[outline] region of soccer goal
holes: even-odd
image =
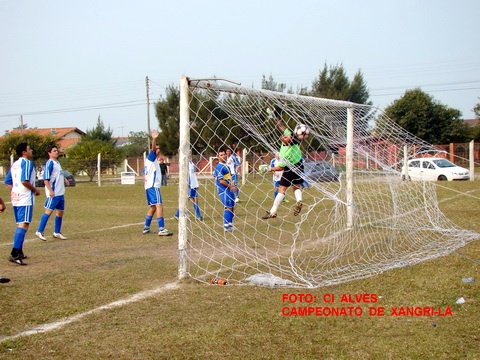
[[[434,183],[402,181],[402,167],[406,160],[425,152],[432,153],[440,150],[403,130],[376,107],[352,103],[243,87],[225,80],[198,80],[182,77],[180,85],[179,216],[179,278],[189,277],[209,284],[214,278],[226,280],[230,284],[315,288],[372,276],[390,269],[411,265],[447,254],[480,237],[478,233],[458,228],[438,208]],[[262,172],[279,149],[281,132],[273,118],[279,119],[291,130],[299,123],[307,125],[311,132],[301,145],[305,163],[331,163],[339,177],[325,181],[307,172],[303,175],[308,184],[303,191],[303,209],[297,217],[293,215],[294,196],[290,188],[275,218],[265,220],[261,218],[274,201],[272,174]],[[219,198],[212,173],[204,171],[215,166],[211,163],[220,148],[230,147],[234,152],[241,150],[241,164],[239,168],[239,200],[234,209],[233,231],[225,231],[223,225],[223,206]],[[199,170],[199,203],[203,216],[203,221],[197,219],[188,197],[188,164],[191,159]]]

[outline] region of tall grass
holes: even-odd
[[[0,217],[0,249],[4,255],[0,265],[0,274],[13,280],[0,286],[0,359],[12,359],[300,359],[480,359],[480,242],[475,242],[447,256],[413,266],[392,270],[374,277],[310,291],[262,288],[246,286],[209,286],[186,279],[170,289],[165,285],[177,282],[177,225],[173,217],[178,195],[176,186],[172,185],[162,188],[165,206],[166,226],[176,234],[168,238],[141,234],[146,207],[142,186],[105,183],[101,188],[92,183],[79,183],[77,187],[67,189],[67,205],[63,231],[70,239],[63,241],[51,238],[53,218],[47,227],[48,242],[42,242],[33,236],[42,212],[43,196],[38,198],[33,222],[24,245],[28,266],[20,267],[7,261],[14,229],[11,207]],[[440,183],[438,198],[442,211],[460,227],[480,231],[480,187],[478,182]],[[328,306],[332,307],[359,306],[365,313],[361,316],[324,317],[316,316],[283,316],[282,309],[286,306]],[[431,307],[452,310],[453,316],[391,316],[390,312],[397,307]],[[317,298],[314,304],[281,302],[285,293],[309,293]],[[17,334],[75,317],[74,321],[62,323],[54,330],[12,338]],[[371,294],[359,303],[340,303],[342,294]],[[382,317],[368,317],[369,307],[385,307],[386,315]],[[335,296],[335,303],[324,303],[323,298],[326,293]],[[472,283],[461,282],[466,277],[473,277],[476,281]],[[455,303],[461,296],[467,301],[462,306]],[[115,302],[129,299],[123,306]],[[8,200],[5,190],[0,195]],[[135,301],[136,294],[144,297]],[[378,299],[373,304],[367,299]]]

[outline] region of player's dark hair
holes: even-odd
[[[51,152],[53,148],[57,148],[58,150],[58,146],[56,145],[49,145],[47,148],[47,154]]]
[[[18,157],[22,157],[24,151],[27,151],[28,143],[24,142],[22,142],[16,146],[16,153]]]

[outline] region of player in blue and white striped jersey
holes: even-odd
[[[198,203],[198,192],[199,184],[194,163],[190,160],[189,162],[188,183],[189,190],[188,197],[192,202],[196,217],[198,220],[203,221],[203,217]],[[178,220],[180,213],[179,209],[177,209],[174,218]]]
[[[236,188],[235,195],[235,202],[239,202],[240,201],[239,197],[238,178],[238,174],[237,174],[239,166],[241,165],[241,160],[240,156],[238,156],[229,148],[227,148],[226,153],[227,157],[226,161],[226,165],[229,167],[231,175],[232,175],[232,180]]]
[[[34,186],[36,173],[34,164],[31,160],[34,152],[26,142],[18,144],[16,148],[16,153],[19,158],[13,164],[5,179],[5,184],[11,191],[11,198],[12,206],[17,227],[14,235],[11,253],[8,260],[20,265],[26,265],[23,261],[26,257],[23,251],[23,245],[27,231],[32,220],[35,197],[40,194],[39,190]]]
[[[47,223],[52,213],[56,210],[56,216],[55,214],[53,237],[59,239],[64,240],[68,239],[62,234],[61,230],[63,222],[63,217],[65,209],[65,185],[69,185],[69,181],[63,177],[62,168],[58,160],[60,154],[57,146],[53,145],[47,148],[47,152],[49,159],[45,164],[43,171],[43,177],[45,188],[46,198],[44,206],[45,211],[40,220],[39,226],[34,235],[45,242],[47,239],[44,234]]]
[[[273,172],[273,182],[274,190],[273,194],[274,199],[275,199],[278,193],[278,189],[280,185],[280,181],[283,173],[283,171],[275,171],[277,172]],[[278,152],[275,152],[275,156],[270,162],[269,168],[273,168],[279,166],[280,161]]]
[[[165,228],[165,224],[163,212],[163,207],[162,196],[160,191],[161,181],[161,173],[158,160],[159,152],[159,148],[156,144],[156,140],[158,136],[158,132],[154,129],[152,132],[152,147],[146,159],[143,171],[147,203],[149,207],[145,219],[143,234],[146,234],[150,232],[150,226],[154,215],[156,215],[159,230],[158,235],[161,236],[170,236],[174,234]]]

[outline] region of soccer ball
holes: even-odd
[[[294,134],[298,139],[303,140],[307,137],[310,132],[310,130],[308,126],[304,124],[298,123],[300,124],[297,124],[294,130]]]

